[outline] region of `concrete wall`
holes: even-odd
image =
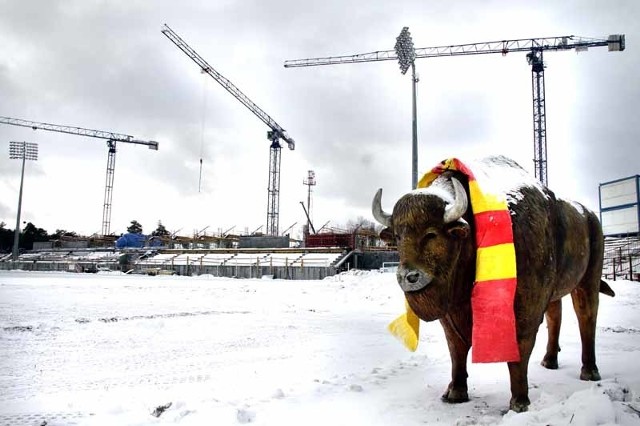
[[[42,261],[24,261],[14,262],[8,261],[6,262],[0,262],[0,270],[12,270],[35,271],[51,271],[74,272],[96,272],[98,267],[103,268],[107,268],[115,271],[120,269],[118,264],[113,262],[107,263],[81,262],[64,262]]]
[[[290,241],[288,236],[281,237],[277,236],[239,236],[238,248],[289,248]]]
[[[33,250],[41,250],[52,249],[53,247],[53,241],[48,241],[46,242],[33,242]]]
[[[351,270],[352,268],[368,270],[377,269],[381,268],[384,262],[399,262],[399,255],[397,251],[366,251],[368,252],[355,253],[354,255],[355,259],[350,259],[350,263],[349,266]]]
[[[154,267],[148,267],[137,265],[135,272],[139,273],[152,275],[173,272],[178,275],[193,276],[209,274],[218,277],[249,278],[261,278],[265,276],[271,276],[276,279],[307,280],[317,280],[337,274],[335,268],[331,267],[294,267],[276,266],[272,267],[268,266],[246,266],[224,265],[217,266],[181,265]]]

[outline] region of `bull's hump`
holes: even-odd
[[[509,205],[514,205],[524,199],[523,188],[529,188],[537,190],[546,198],[548,198],[545,189],[539,181],[514,161],[504,156],[491,156],[466,163],[473,172],[478,184],[483,191],[498,195],[502,195]]]

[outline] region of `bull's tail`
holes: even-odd
[[[600,280],[599,292],[609,296],[614,297],[615,296],[615,292],[613,290],[604,280]]]

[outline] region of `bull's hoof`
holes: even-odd
[[[442,401],[449,403],[461,403],[469,401],[468,393],[466,389],[455,389],[450,385],[445,392],[441,397]]]
[[[581,380],[588,381],[600,381],[601,377],[597,368],[597,367],[590,368],[582,367],[580,377]]]
[[[511,398],[510,403],[510,410],[515,411],[513,412],[519,413],[528,411],[528,407],[530,404],[528,397],[523,398],[525,399],[519,398]]]
[[[554,369],[552,370],[558,369],[558,363],[557,356],[555,356],[545,355],[541,363],[542,366],[548,369]]]

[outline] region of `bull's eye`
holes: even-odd
[[[433,230],[429,230],[424,233],[422,240],[422,244],[425,244],[433,240],[438,236],[437,232]]]

